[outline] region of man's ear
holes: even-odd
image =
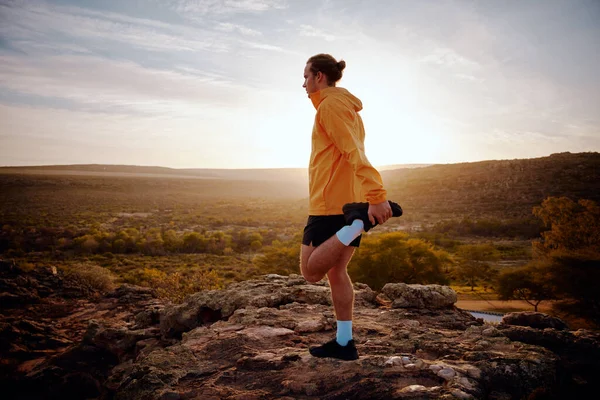
[[[320,71],[318,71],[316,76],[317,78],[317,82],[320,82],[322,77],[323,77],[323,73]]]

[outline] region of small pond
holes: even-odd
[[[477,318],[482,318],[484,321],[489,322],[493,322],[497,323],[501,322],[503,316],[501,315],[491,314],[480,312],[473,311],[469,311],[470,314]]]

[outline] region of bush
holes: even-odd
[[[115,278],[109,270],[93,263],[78,263],[65,268],[65,276],[69,279],[102,292],[107,292],[113,289]]]
[[[262,273],[273,273],[283,275],[296,274],[300,273],[299,261],[300,253],[300,245],[296,242],[285,244],[275,240],[272,245],[263,248],[263,253],[257,256],[253,261],[255,265],[259,268]]]
[[[367,284],[375,290],[380,290],[386,283],[397,282],[402,282],[410,284],[448,284],[448,279],[442,269],[451,263],[450,257],[445,251],[434,249],[432,245],[419,239],[412,239],[402,232],[383,234],[373,237],[365,237],[349,266],[349,273],[353,280]]]
[[[145,268],[142,270],[136,270],[126,278],[127,283],[150,287],[155,289],[159,297],[166,298],[177,303],[183,301],[187,296],[200,291],[207,290],[215,290],[222,289],[224,285],[223,279],[219,276],[215,270],[209,271],[192,271],[184,273],[180,272],[167,273],[164,271],[154,268]]]

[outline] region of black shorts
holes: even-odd
[[[347,225],[343,213],[338,215],[309,216],[306,227],[304,229],[302,244],[309,246],[317,247],[331,237],[344,226]],[[350,246],[359,247],[361,239],[361,235],[349,244]]]

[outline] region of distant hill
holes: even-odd
[[[74,165],[27,166],[19,167],[0,167],[0,173],[59,174],[109,176],[129,176],[142,175],[148,177],[166,177],[210,179],[281,181],[295,181],[302,183],[308,183],[308,172],[306,168],[283,168],[261,169],[206,169],[202,168],[186,169],[180,169],[156,166],[115,165],[93,164],[79,164]],[[408,168],[418,168],[431,164],[398,164],[377,168],[381,171]]]
[[[389,198],[400,203],[405,210],[405,219],[413,218],[429,220],[470,217],[521,218],[531,216],[532,208],[549,196],[565,196],[575,199],[585,198],[600,202],[600,152],[582,153],[560,153],[541,158],[488,161],[424,166],[415,164],[388,166],[380,169]],[[167,191],[177,187],[190,192],[212,197],[275,197],[296,198],[304,203],[308,195],[307,169],[179,169],[160,167],[117,165],[65,165],[61,166],[0,167],[0,174],[16,174],[71,175],[111,177],[177,178],[178,182],[156,182],[151,193],[163,187]]]
[[[414,168],[421,168],[433,165],[435,164],[395,164],[393,165],[389,165],[378,167],[376,168],[380,171],[383,171],[399,169]]]
[[[212,179],[245,180],[307,180],[307,170],[302,168],[257,169],[180,169],[156,166],[116,165],[92,164],[81,164],[79,165],[24,166],[20,167],[0,167],[0,173],[18,173],[51,174],[87,175],[106,176],[124,176],[165,177]]]
[[[382,175],[390,197],[401,203],[409,215],[411,210],[421,213],[431,213],[448,217],[492,215],[503,218],[519,218],[531,215],[532,207],[538,205],[548,196],[566,196],[575,200],[583,198],[600,202],[600,153],[590,152],[588,153],[559,153],[545,157],[529,159],[500,160],[452,164],[442,164],[421,168],[383,171]]]

